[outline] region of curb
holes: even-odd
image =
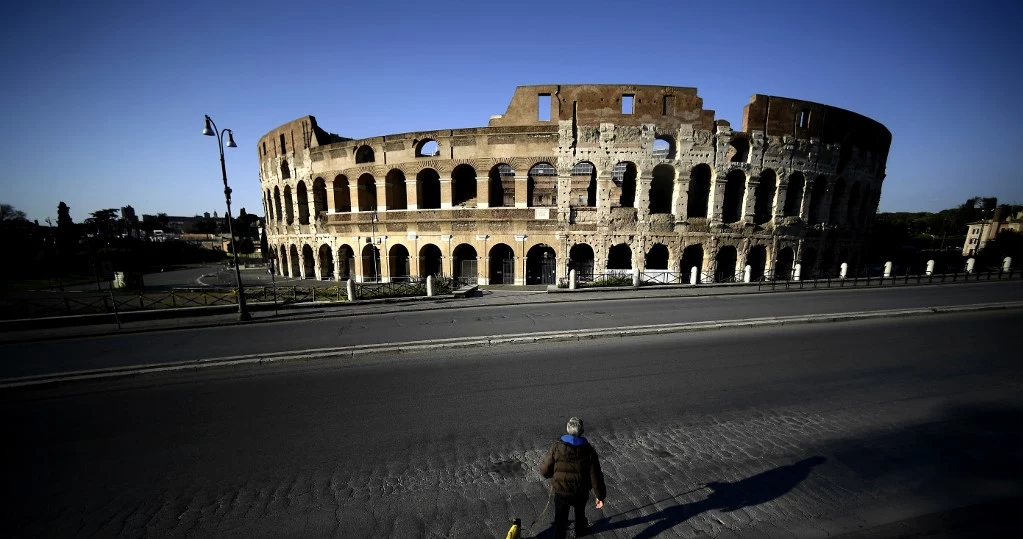
[[[739,328],[758,328],[802,324],[846,322],[872,319],[899,318],[933,314],[946,314],[1023,309],[1023,302],[1006,302],[955,306],[941,306],[921,308],[762,318],[634,326],[614,329],[598,328],[565,331],[455,338],[397,343],[387,343],[233,356],[195,360],[186,362],[128,366],[50,374],[36,375],[0,380],[0,390],[91,380],[130,377],[146,374],[220,367],[328,358],[343,359],[354,359],[380,354],[410,353],[457,348],[490,347],[508,345],[590,340],[612,337],[622,337],[684,333]]]

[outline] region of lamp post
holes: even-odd
[[[225,132],[227,136],[227,147],[232,148],[237,147],[233,139],[233,132],[229,129],[218,130],[212,119],[206,114],[205,119],[205,126],[202,134],[206,136],[216,136],[218,143],[227,211],[227,217],[229,233],[231,237],[231,244],[235,259],[235,269],[238,292],[238,320],[247,321],[252,318],[246,307],[243,285],[238,262],[239,254],[237,242],[233,233],[233,228],[231,210],[231,189],[228,187],[224,154],[224,143],[223,139]]]

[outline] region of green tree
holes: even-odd
[[[28,223],[25,212],[17,209],[12,204],[2,203],[0,206],[0,225],[6,225],[16,223]]]

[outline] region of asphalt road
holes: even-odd
[[[343,346],[449,338],[580,329],[611,328],[640,325],[835,313],[969,304],[1023,300],[1023,281],[877,289],[811,291],[754,295],[683,297],[625,300],[612,298],[594,301],[474,307],[472,300],[466,300],[465,308],[417,311],[383,314],[284,321],[247,325],[0,345],[0,378],[120,366],[187,361],[257,353],[292,351]]]
[[[828,324],[820,324],[456,351],[354,361],[329,360],[235,368],[1,392],[0,405],[5,469],[3,535],[11,537],[504,537],[510,517],[529,523],[543,508],[548,494],[537,473],[539,460],[571,414],[585,418],[588,438],[600,454],[610,488],[604,511],[589,509],[598,537],[782,537],[838,534],[971,504],[1009,499],[1009,506],[980,520],[1004,527],[1015,515],[1023,489],[1023,367],[1017,354],[1023,313],[1017,310]],[[525,537],[542,532],[550,522],[549,512]],[[972,521],[963,537],[986,535]]]

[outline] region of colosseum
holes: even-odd
[[[601,274],[642,272],[644,278],[663,282],[728,281],[750,274],[752,279],[789,279],[798,267],[804,277],[836,273],[841,262],[856,266],[878,204],[892,134],[880,123],[850,111],[816,103],[757,94],[744,108],[741,132],[705,108],[695,88],[621,85],[544,85],[517,87],[505,114],[492,116],[487,127],[449,129],[352,139],[324,131],[310,115],[267,132],[259,141],[260,176],[269,243],[281,274],[292,277],[385,282],[440,275],[481,284],[551,284],[562,281],[573,268],[582,280]]]

